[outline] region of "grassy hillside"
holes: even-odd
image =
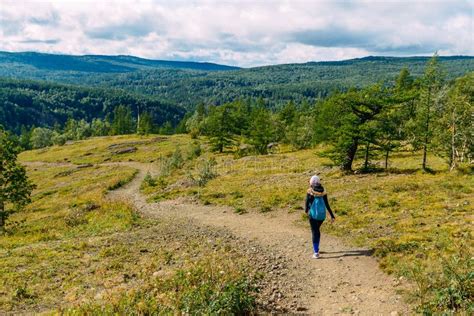
[[[319,156],[320,148],[295,152],[284,146],[271,155],[236,158],[232,153],[216,154],[209,152],[206,139],[192,140],[187,135],[165,136],[95,138],[65,146],[25,152],[20,155],[21,161],[30,163],[30,174],[34,181],[42,183],[26,213],[16,215],[14,224],[10,227],[11,235],[2,240],[2,265],[7,276],[0,291],[8,294],[1,302],[5,308],[23,308],[25,303],[37,306],[47,292],[50,307],[61,297],[57,289],[46,289],[44,283],[26,282],[36,268],[43,272],[38,273],[54,281],[58,276],[57,271],[49,272],[43,264],[46,257],[35,251],[30,263],[26,264],[27,249],[43,249],[59,260],[58,270],[73,271],[72,258],[83,258],[96,275],[105,272],[108,280],[121,273],[137,258],[138,251],[123,257],[120,247],[133,244],[133,249],[144,247],[139,240],[146,229],[153,229],[125,205],[111,208],[103,199],[103,189],[125,180],[133,174],[133,170],[117,170],[104,166],[79,169],[59,164],[51,166],[35,166],[33,161],[80,164],[119,161],[153,162],[161,171],[157,178],[146,177],[141,191],[154,201],[183,197],[199,201],[204,204],[228,205],[244,217],[246,212],[301,212],[301,221],[296,224],[306,230],[306,219],[303,215],[303,201],[309,177],[315,173],[320,174],[337,218],[335,225],[323,225],[325,232],[343,237],[348,242],[371,247],[385,271],[407,279],[414,285],[411,297],[420,310],[452,310],[452,306],[461,306],[466,312],[473,307],[472,268],[473,245],[472,228],[474,197],[474,179],[471,174],[449,172],[444,161],[434,156],[427,157],[433,173],[425,173],[420,170],[421,157],[419,153],[403,152],[394,156],[387,171],[369,174],[344,175],[326,159]],[[73,303],[96,292],[91,289],[79,289],[78,279],[83,271],[66,280]],[[110,145],[136,146],[137,152],[118,155],[110,153]],[[236,271],[235,280],[241,280],[242,263],[226,262]],[[163,256],[152,251],[153,255],[145,256],[149,263]],[[130,301],[119,295],[118,303],[113,308]],[[90,254],[96,254],[107,260],[93,261]],[[91,276],[88,281],[106,286]],[[68,221],[79,224],[68,229]],[[81,305],[80,310],[98,307]],[[101,206],[88,212],[91,204]],[[46,225],[44,219],[51,220],[55,225]],[[151,273],[151,268],[138,279]],[[102,248],[111,243],[114,248]],[[88,182],[93,176],[97,183]],[[79,192],[94,192],[87,195]],[[14,268],[24,265],[25,269]],[[203,249],[203,258],[207,258]]]
[[[162,176],[143,183],[143,192],[149,195],[151,200],[173,199],[179,196],[187,196],[207,204],[222,204],[232,206],[236,213],[281,211],[290,213],[301,212],[302,216],[301,226],[306,226],[306,218],[303,214],[303,200],[310,176],[316,173],[320,175],[329,194],[329,199],[337,217],[336,225],[323,227],[326,232],[343,237],[348,242],[371,247],[385,271],[407,279],[415,284],[416,290],[410,294],[415,304],[425,311],[436,311],[462,306],[467,310],[472,310],[474,291],[472,287],[473,249],[472,228],[474,197],[474,179],[471,174],[448,172],[446,163],[437,157],[429,156],[428,161],[433,173],[422,173],[420,166],[422,158],[420,153],[403,152],[394,156],[387,171],[370,174],[344,175],[327,160],[318,155],[321,149],[292,152],[282,147],[279,152],[266,156],[250,156],[236,159],[231,153],[218,155],[205,153],[199,158],[182,162],[177,168],[169,168],[179,160],[176,152],[168,158],[161,161]],[[185,157],[193,157],[188,153],[196,151],[195,144],[177,150]],[[196,185],[196,179],[206,180],[202,186]],[[355,164],[360,166],[363,162],[359,159]]]
[[[42,312],[72,314],[127,314],[131,312],[172,314],[190,310],[200,313],[245,313],[255,308],[255,289],[257,274],[239,250],[232,246],[227,235],[177,220],[141,218],[128,202],[112,201],[105,196],[108,190],[117,188],[129,181],[137,171],[132,168],[103,165],[76,165],[65,162],[65,158],[78,152],[68,151],[69,146],[64,146],[62,151],[57,148],[55,153],[62,163],[32,162],[28,164],[28,175],[38,188],[33,195],[33,202],[22,212],[13,214],[9,219],[5,234],[0,240],[0,313],[35,313]],[[21,155],[26,158],[33,153],[26,152]]]
[[[146,162],[153,162],[158,161],[162,158],[171,155],[177,147],[184,147],[190,142],[189,135],[175,135],[171,136],[159,135],[144,136],[128,135],[117,136],[97,137],[82,141],[73,142],[65,146],[55,146],[47,148],[28,151],[21,153],[21,161],[26,162],[42,161],[52,163],[70,162],[76,164],[129,161]],[[118,155],[113,153],[117,149],[126,147],[135,147],[138,151]]]

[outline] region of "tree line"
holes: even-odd
[[[298,149],[308,148],[321,143],[328,145],[326,155],[344,171],[351,171],[356,157],[364,157],[363,169],[368,170],[374,167],[370,161],[375,157],[383,156],[387,169],[390,155],[396,150],[421,150],[423,154],[421,164],[423,170],[428,170],[427,155],[429,151],[446,159],[451,170],[463,164],[468,164],[473,161],[474,145],[473,124],[474,72],[470,73],[453,81],[448,82],[436,55],[427,62],[423,76],[415,79],[406,68],[402,69],[395,82],[389,85],[375,84],[362,89],[351,88],[347,91],[334,93],[327,98],[312,105],[304,101],[297,104],[291,101],[277,110],[271,110],[262,98],[255,100],[250,99],[233,101],[219,106],[207,106],[200,104],[185,123],[187,131],[194,137],[201,135],[208,136],[213,149],[219,152],[231,150],[244,154],[249,151],[259,154],[265,154],[277,143],[287,143]]]
[[[180,131],[180,125],[175,126],[168,120],[161,125],[155,124],[151,113],[146,111],[139,113],[134,116],[130,107],[125,105],[118,105],[111,114],[106,115],[105,119],[99,118],[94,118],[89,122],[84,119],[77,120],[70,117],[63,126],[57,123],[52,128],[48,127],[34,127],[28,128],[24,126],[21,127],[20,134],[16,136],[18,143],[23,150],[36,149],[56,145],[62,146],[68,141],[73,141],[86,139],[90,137],[134,134],[145,135],[154,133],[159,134],[172,134]]]
[[[422,76],[413,77],[407,68],[403,68],[394,82],[374,84],[363,88],[354,88],[331,93],[327,98],[311,103],[306,99],[296,102],[291,100],[282,106],[275,108],[263,98],[241,98],[219,105],[198,104],[194,112],[189,112],[180,120],[169,120],[157,125],[155,108],[145,103],[127,102],[115,106],[111,112],[109,99],[93,103],[110,107],[104,117],[94,117],[88,121],[84,118],[76,119],[71,115],[62,126],[57,122],[51,127],[21,127],[19,142],[24,149],[37,148],[53,145],[61,145],[70,140],[79,140],[93,136],[158,133],[163,134],[190,133],[192,137],[207,136],[214,150],[221,152],[232,150],[239,155],[268,153],[279,143],[287,144],[297,149],[309,148],[317,144],[327,144],[325,154],[344,171],[352,171],[355,158],[363,157],[363,170],[373,169],[372,159],[383,157],[385,168],[389,165],[390,154],[400,150],[421,150],[423,154],[421,165],[423,169],[428,170],[427,155],[429,151],[446,159],[451,169],[473,161],[473,103],[474,71],[454,80],[448,81],[436,55],[428,61]],[[159,114],[170,110],[158,108]],[[88,98],[85,105],[92,102]]]
[[[171,64],[163,65],[165,68],[155,68],[155,62],[151,61],[150,67],[144,65],[133,68],[130,58],[124,65],[122,57],[107,57],[107,62],[103,63],[105,56],[100,56],[92,68],[89,60],[79,60],[75,57],[51,55],[44,56],[32,55],[22,57],[20,53],[9,56],[14,59],[5,58],[1,59],[0,76],[45,80],[61,83],[101,87],[107,90],[116,89],[158,98],[162,102],[181,106],[188,110],[193,110],[201,102],[207,104],[220,105],[242,98],[263,98],[270,107],[280,107],[292,100],[297,103],[307,100],[312,103],[328,96],[335,91],[346,91],[351,87],[363,88],[377,82],[388,83],[393,81],[403,67],[409,67],[411,74],[415,77],[422,76],[427,57],[376,57],[372,56],[344,61],[320,62],[312,62],[301,64],[276,65],[226,71],[209,71],[208,67],[199,70],[183,69],[177,68]],[[443,56],[438,59],[445,69],[448,79],[459,77],[474,69],[474,58],[469,56]]]
[[[90,123],[95,119],[108,120],[118,106],[122,105],[129,108],[133,117],[137,117],[140,112],[146,112],[150,115],[154,125],[163,125],[167,122],[175,125],[181,120],[185,113],[183,108],[162,101],[155,98],[126,92],[122,90],[74,86],[34,81],[0,79],[0,123],[6,129],[19,134],[22,128],[41,127],[53,128],[59,126],[64,126],[68,120],[85,121]]]

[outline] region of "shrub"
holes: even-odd
[[[160,177],[165,177],[170,175],[173,171],[182,167],[184,163],[184,159],[180,148],[178,147],[177,147],[171,156],[161,159],[160,173]]]
[[[235,191],[231,193],[232,197],[234,197],[236,199],[243,198],[244,196],[242,192],[238,191]]]
[[[198,315],[242,315],[252,313],[256,304],[255,294],[257,289],[253,284],[253,279],[244,275],[236,265],[235,260],[222,260],[220,254],[199,260],[189,267],[178,270],[173,276],[154,280],[139,289],[134,289],[115,297],[111,297],[101,303],[89,303],[61,312],[67,315],[97,314],[140,315],[181,314]]]
[[[17,300],[22,300],[34,298],[35,296],[30,293],[27,288],[26,285],[24,285],[16,288],[13,294],[13,298]]]
[[[55,145],[62,146],[66,143],[67,139],[67,137],[63,134],[61,134],[57,132],[53,132],[52,139],[52,143]]]
[[[399,206],[399,202],[395,200],[391,199],[384,201],[377,203],[378,206],[382,208],[393,207]]]
[[[157,184],[157,182],[155,178],[154,179],[148,171],[146,175],[144,178],[143,183],[147,186],[151,187],[155,187]]]
[[[176,169],[181,168],[184,162],[183,156],[180,148],[178,146],[173,153],[170,158],[170,164],[173,169]]]
[[[239,214],[239,215],[247,213],[246,209],[242,207],[238,206],[240,207],[236,207],[234,211],[234,213]]]
[[[217,177],[217,173],[215,172],[214,168],[217,164],[216,160],[213,158],[209,158],[211,159],[206,159],[201,161],[197,168],[197,176],[193,176],[191,173],[189,176],[190,180],[196,185],[203,187],[207,184],[207,182]]]
[[[73,207],[70,211],[65,217],[64,220],[67,226],[72,227],[78,226],[80,225],[87,224],[88,222],[87,217],[87,213],[88,213],[100,207],[100,206],[96,204],[91,202],[88,202],[81,206],[79,206],[73,205]]]
[[[188,160],[192,160],[199,157],[202,153],[202,149],[201,145],[197,142],[193,142],[193,143],[189,145],[187,158]]]
[[[415,295],[419,299],[418,311],[426,315],[435,313],[450,314],[454,312],[472,314],[474,311],[474,260],[466,245],[461,243],[456,250],[456,255],[441,254],[439,261],[423,264],[419,260],[412,261],[412,263],[405,268],[404,273],[409,279],[414,280],[417,287]]]

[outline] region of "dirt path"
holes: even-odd
[[[343,314],[380,315],[393,315],[410,314],[410,309],[396,293],[397,281],[381,271],[375,259],[371,257],[366,249],[358,249],[345,245],[338,238],[322,235],[322,258],[316,260],[311,258],[310,230],[299,223],[300,214],[289,214],[283,211],[266,214],[249,213],[242,215],[235,214],[230,208],[215,206],[203,206],[184,200],[166,201],[158,203],[147,203],[144,197],[139,192],[140,185],[147,171],[153,174],[157,172],[151,164],[130,163],[114,163],[137,168],[139,172],[132,182],[110,194],[111,198],[124,199],[132,202],[142,213],[152,217],[171,216],[186,217],[203,225],[224,229],[241,239],[251,240],[278,257],[285,258],[288,265],[284,271],[279,271],[280,266],[275,266],[274,276],[276,285],[283,288],[283,294],[293,300],[293,310],[305,313],[325,315]],[[278,298],[268,297],[272,300]]]

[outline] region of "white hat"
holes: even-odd
[[[311,177],[309,182],[311,186],[316,186],[314,185],[320,184],[320,178],[316,175],[315,175]]]

